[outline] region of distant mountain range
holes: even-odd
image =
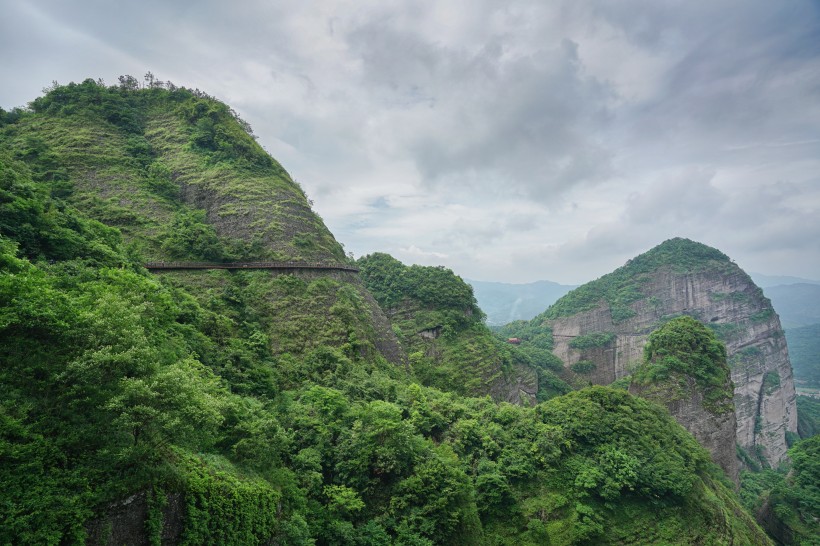
[[[751,273],[749,274],[757,286],[765,289],[766,288],[782,285],[807,284],[820,285],[820,281],[798,277],[790,276],[774,276],[757,273]]]
[[[571,285],[564,285],[549,281],[540,281],[524,284],[517,284],[466,280],[472,286],[479,306],[487,314],[487,324],[491,326],[500,326],[516,320],[529,320],[545,310],[558,299],[577,286]]]
[[[524,284],[466,280],[473,287],[475,296],[480,307],[487,315],[487,324],[491,326],[500,326],[516,320],[529,320],[545,310],[557,300],[577,286],[561,284],[549,281],[540,281]],[[773,307],[780,317],[783,328],[788,329],[820,323],[820,281],[790,276],[771,276],[753,272],[750,276],[772,302]]]
[[[820,387],[820,324],[813,324],[804,327],[785,330],[788,347],[795,378],[811,387]]]
[[[772,302],[774,308],[779,315],[784,328],[789,329],[820,323],[820,284],[799,284],[782,285],[763,288],[764,293]]]

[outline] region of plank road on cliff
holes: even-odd
[[[351,265],[341,264],[329,264],[309,262],[226,262],[222,263],[214,262],[149,262],[144,264],[145,268],[151,270],[171,270],[194,269],[268,269],[277,270],[300,269],[333,270],[338,270],[356,272],[360,270],[356,267]]]

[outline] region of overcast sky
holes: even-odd
[[[93,77],[113,84],[120,73],[141,77],[149,69],[160,79],[203,90],[232,105],[253,127],[261,143],[304,188],[336,238],[357,256],[383,250],[410,264],[445,265],[467,279],[523,282],[543,279],[575,284],[594,279],[671,236],[689,237],[721,249],[749,271],[820,278],[820,2],[807,0],[659,1],[324,0],[295,2],[227,1],[0,0],[0,107],[24,106],[54,80],[63,83]]]

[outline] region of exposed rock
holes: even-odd
[[[746,273],[719,252],[694,242],[677,239],[665,243],[632,261],[621,269],[594,282],[607,285],[605,289],[595,287],[600,295],[597,305],[571,314],[566,313],[567,306],[558,307],[564,298],[535,320],[552,329],[555,353],[571,369],[578,361],[594,362],[595,369],[585,374],[573,374],[577,381],[608,384],[629,374],[641,360],[649,333],[671,318],[680,315],[689,315],[708,325],[726,345],[733,380],[738,445],[776,467],[783,459],[787,451],[786,432],[797,431],[796,397],[786,342],[779,320],[769,301]],[[596,332],[612,332],[615,337],[605,346],[580,349],[571,347],[573,339]],[[664,246],[674,246],[675,254],[698,255],[698,260],[684,267],[658,253],[667,250]],[[623,298],[621,294],[634,292],[633,298]]]
[[[666,407],[677,422],[684,426],[710,453],[713,459],[735,483],[739,486],[739,467],[736,455],[736,419],[733,401],[733,388],[727,363],[725,347],[712,332],[691,317],[681,316],[667,323],[651,334],[644,352],[644,361],[634,374],[629,389],[630,393],[646,398]]]
[[[537,374],[534,369],[521,365],[514,365],[511,372],[503,375],[499,378],[490,386],[489,393],[494,400],[501,401],[505,401],[513,404],[529,406],[536,403],[538,391],[538,379]]]
[[[130,496],[122,501],[110,504],[105,514],[91,521],[86,525],[87,543],[91,546],[147,546],[152,543],[148,528],[149,504],[148,494],[143,491]],[[165,545],[178,544],[183,530],[184,510],[183,496],[177,492],[166,495],[159,513],[161,520],[159,522],[160,544]]]

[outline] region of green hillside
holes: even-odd
[[[758,514],[758,518],[770,534],[783,544],[794,544],[804,546],[812,546],[820,543],[820,525],[818,517],[820,513],[820,491],[818,487],[820,480],[820,436],[814,436],[796,443],[789,451],[790,462],[786,467],[776,470],[766,470],[759,472],[744,472],[742,476],[742,488],[741,493],[745,504],[752,511]]]
[[[340,248],[279,165],[263,153],[226,105],[185,89],[138,89],[127,76],[118,87],[104,87],[91,81],[53,89],[24,112],[3,113],[0,138],[0,540],[4,544],[308,544],[409,545],[456,544],[769,544],[704,450],[659,407],[621,391],[595,386],[526,408],[463,395],[481,387],[485,358],[462,355],[468,351],[504,356],[510,348],[486,337],[470,290],[447,270],[400,268],[383,257],[377,261],[406,274],[395,288],[369,283],[387,310],[414,304],[412,317],[395,321],[398,338],[415,354],[411,331],[441,326],[440,340],[452,335],[455,343],[442,348],[443,380],[433,373],[428,382],[453,392],[418,384],[419,369],[402,367],[401,346],[393,354],[382,313],[354,273],[186,270],[152,275],[141,265],[148,260],[292,259],[327,263],[345,259]]]
[[[52,189],[94,217],[120,228],[126,240],[147,259],[190,259],[227,260],[241,258],[267,259],[344,260],[344,253],[318,217],[310,211],[306,197],[281,166],[256,143],[232,109],[202,93],[179,88],[135,90],[136,81],[125,79],[119,87],[104,88],[91,80],[54,89],[30,104],[34,115],[23,116],[4,130],[3,147],[32,166],[34,177],[50,183]]]
[[[364,284],[387,314],[409,358],[412,371],[417,380],[423,384],[458,393],[478,395],[487,393],[487,386],[512,371],[514,357],[511,350],[493,337],[482,322],[483,314],[477,305],[471,287],[447,269],[434,267],[407,266],[386,254],[377,253],[357,259]]]
[[[600,278],[585,284],[571,291],[549,307],[547,311],[536,317],[533,321],[569,316],[595,308],[604,300],[610,307],[613,323],[620,322],[634,316],[634,311],[628,306],[646,296],[642,290],[642,283],[645,275],[665,266],[671,268],[677,273],[685,273],[698,271],[713,267],[724,268],[731,267],[731,261],[726,255],[711,247],[684,238],[675,238],[666,241],[650,250],[630,260],[627,264]]]

